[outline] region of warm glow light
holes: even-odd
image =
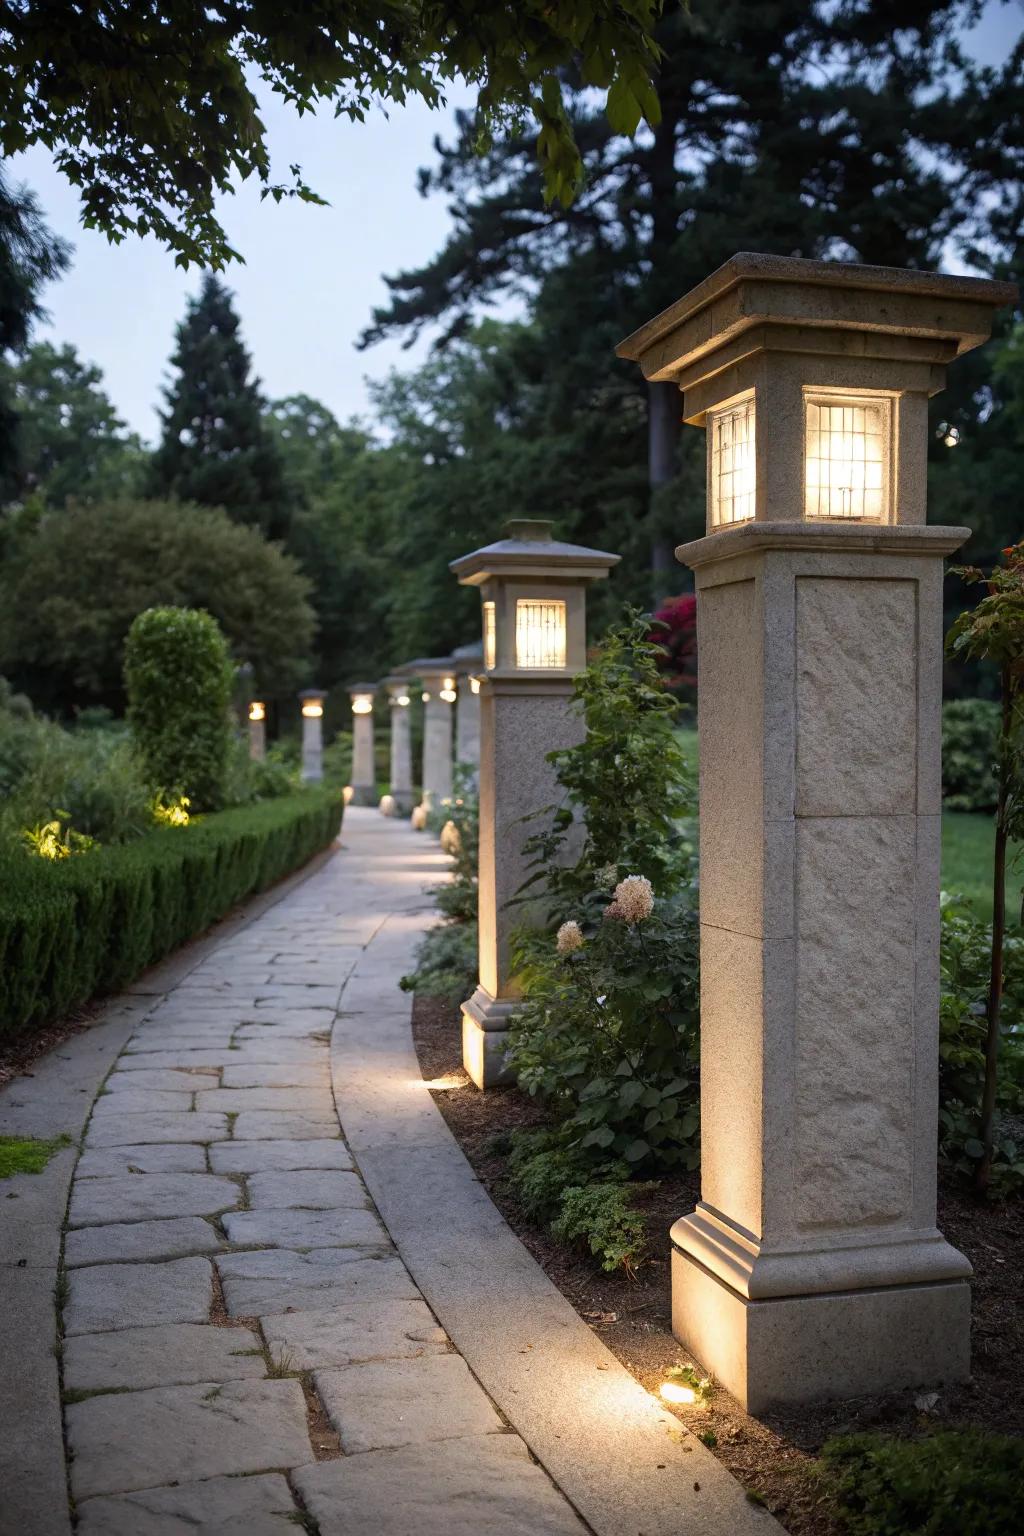
[[[454,703],[457,698],[457,694],[454,688],[446,686],[440,690],[439,698],[448,703]]]
[[[393,700],[394,704],[403,708],[410,706],[410,697],[407,692],[397,695]]]
[[[496,609],[494,601],[486,601],[482,604],[484,665],[487,670],[493,670],[496,664]]]
[[[454,691],[456,686],[456,678],[450,675],[443,678],[443,690]]]
[[[480,694],[481,681],[479,677],[471,676],[469,680],[471,692],[474,694]]]
[[[711,522],[713,527],[726,526],[752,519],[755,514],[755,401],[752,395],[711,415]]]
[[[317,701],[309,700],[303,703],[301,707],[301,712],[304,718],[318,718],[323,716],[323,707],[321,703]]]
[[[248,717],[250,721],[257,722],[265,720],[265,707],[264,703],[257,701],[250,702]]]
[[[431,697],[430,691],[423,691],[421,696],[422,702],[426,703],[430,701]]]
[[[566,604],[564,600],[547,601],[521,598],[516,601],[516,666],[521,669],[557,669],[566,667]]]
[[[369,694],[355,694],[352,700],[352,713],[358,715],[366,715],[372,713],[373,707],[373,696]]]
[[[882,397],[805,394],[805,517],[820,518],[884,521],[887,514],[886,462],[888,453],[890,402]]]
[[[697,1400],[697,1395],[694,1389],[674,1381],[667,1381],[662,1383],[659,1390],[662,1398],[667,1402],[675,1404],[694,1404]]]

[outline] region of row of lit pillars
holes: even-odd
[[[322,779],[322,727],[323,705],[326,692],[309,688],[298,695],[302,722],[302,751],[301,778],[307,782],[316,782]],[[261,700],[251,700],[248,707],[249,753],[252,761],[264,761],[266,754],[266,703]]]

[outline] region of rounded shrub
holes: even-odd
[[[997,743],[1001,708],[997,703],[979,698],[965,698],[946,702],[942,711],[942,761],[944,805],[946,810],[972,812],[989,812],[995,809],[997,795]]]
[[[215,620],[204,611],[173,607],[156,607],[139,614],[130,628],[125,645],[124,671],[129,721],[150,782],[160,793],[187,796],[192,811],[215,810],[225,803],[232,733],[230,715],[233,672],[225,639]]]

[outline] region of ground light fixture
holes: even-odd
[[[322,690],[311,688],[299,693],[302,727],[301,779],[305,782],[320,782],[323,777],[322,754],[323,745],[322,732],[323,702],[327,694]]]
[[[528,835],[541,829],[542,821],[523,822],[560,799],[549,752],[579,743],[584,725],[570,707],[575,677],[586,666],[586,589],[592,581],[605,578],[620,558],[616,555],[554,540],[549,521],[522,519],[507,524],[507,537],[454,561],[451,568],[463,585],[476,586],[481,594],[481,642],[485,669],[480,677],[479,981],[473,995],[463,1004],[463,1061],[477,1087],[487,1088],[507,1078],[505,1059],[509,1022],[519,1000],[510,959],[510,930],[531,917],[529,905],[508,906],[529,874],[521,850]]]
[[[618,348],[652,380],[679,386],[684,421],[708,431],[707,535],[675,551],[696,574],[700,668],[701,1201],[672,1227],[673,1328],[678,1340],[754,1414],[789,1403],[965,1380],[969,1371],[969,1265],[935,1227],[943,560],[966,540],[968,529],[926,526],[928,399],[943,388],[947,364],[989,338],[995,310],[1016,301],[1013,285],[910,271],[740,253]]]
[[[350,686],[349,691],[353,725],[353,748],[350,804],[372,806],[377,804],[374,732],[374,709],[376,683],[357,683]]]

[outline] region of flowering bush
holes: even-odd
[[[697,653],[696,598],[692,593],[666,599],[655,614],[650,636],[660,649],[659,665],[667,685],[680,701],[692,705],[696,703],[697,689]]]
[[[551,831],[534,836],[527,845],[533,872],[525,890],[550,915],[551,930],[520,929],[513,948],[525,999],[510,1034],[510,1060],[523,1090],[544,1098],[557,1113],[564,1143],[595,1163],[621,1158],[632,1170],[698,1162],[698,955],[694,850],[683,819],[693,810],[693,785],[674,732],[675,705],[658,673],[657,652],[644,617],[633,612],[603,640],[576,686],[575,700],[587,723],[587,737],[578,746],[551,754],[565,798]],[[580,819],[586,827],[577,859],[564,864],[568,835]]]

